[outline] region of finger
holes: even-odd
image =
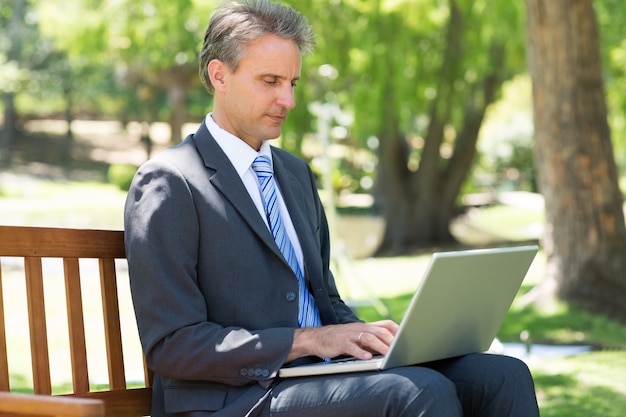
[[[358,339],[358,343],[359,347],[370,352],[378,354],[386,354],[393,339],[391,335],[387,334],[381,335],[373,333],[367,332],[360,332]]]
[[[369,335],[365,332],[360,332],[352,341],[346,353],[358,359],[367,360],[372,358],[374,353],[380,353],[374,350],[373,352],[367,347],[368,343],[365,339]]]
[[[389,321],[386,326],[382,326],[377,323],[368,324],[364,331],[373,335],[377,338],[381,340],[384,344],[389,345],[391,344],[397,330],[397,326],[393,322]]]
[[[311,329],[306,329],[315,337],[315,341],[312,343],[314,354],[320,357],[335,357],[341,355],[350,355],[357,358],[364,359],[370,359],[373,354],[385,354],[388,350],[389,346],[393,339],[395,331],[397,325],[391,321],[382,321],[375,323],[353,323],[342,325],[334,325]]]
[[[382,320],[380,321],[379,321],[368,323],[369,325],[377,327],[386,329],[387,330],[394,335],[395,335],[399,327],[399,325],[393,321],[391,320]]]

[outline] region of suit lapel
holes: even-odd
[[[307,200],[302,190],[302,183],[295,178],[293,173],[285,167],[283,161],[277,153],[273,153],[274,172],[281,189],[282,194],[300,243],[303,252],[305,276],[311,282],[313,287],[322,286],[322,282],[316,282],[315,278],[322,276],[322,272],[319,268],[319,262],[312,261],[319,256],[319,250],[314,240],[315,230],[311,230],[310,221],[308,220],[306,204]]]
[[[273,157],[274,173],[280,188],[284,200],[305,256],[306,262],[308,252],[311,248],[311,236],[314,231],[310,230],[309,222],[307,221],[306,210],[304,204],[306,200],[301,187],[301,183],[295,178],[292,172],[287,169],[279,155],[273,152]]]
[[[279,250],[241,180],[235,169],[228,158],[214,139],[209,132],[203,122],[193,137],[193,142],[203,160],[209,175],[209,180],[214,187],[219,190],[246,222],[255,234],[274,252],[282,258],[282,255]]]
[[[320,259],[320,249],[315,239],[317,231],[312,229],[308,211],[315,209],[305,205],[310,202],[303,191],[302,184],[284,164],[278,153],[274,152],[273,157],[275,175],[280,185],[283,197],[298,237],[303,252],[305,276],[308,281],[320,313],[323,323],[329,324],[338,322],[327,291],[324,279],[323,263]]]

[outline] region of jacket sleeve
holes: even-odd
[[[189,182],[175,166],[158,158],[145,164],[137,173],[130,188],[125,207],[125,240],[130,276],[131,290],[141,340],[148,366],[160,376],[180,380],[202,380],[237,386],[272,379],[290,352],[294,329],[287,326],[255,330],[250,330],[240,326],[224,326],[208,320],[206,288],[201,288],[197,271],[199,252],[200,219]]]

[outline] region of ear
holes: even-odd
[[[208,67],[208,74],[210,79],[213,86],[216,91],[223,91],[226,85],[227,76],[229,72],[227,66],[221,61],[217,59],[214,59],[209,62]]]

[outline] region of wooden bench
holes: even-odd
[[[152,374],[144,365],[139,364],[141,379],[135,388],[129,387],[125,371],[125,357],[123,351],[118,288],[119,265],[125,258],[123,231],[86,230],[55,228],[0,226],[0,272],[0,415],[59,416],[94,417],[98,416],[133,417],[150,415],[151,392],[150,383]],[[9,280],[7,273],[2,273],[11,268],[11,284],[20,279],[25,287],[28,322],[29,343],[32,368],[32,393],[11,392],[10,376],[11,363],[7,344],[14,339],[15,334],[7,334],[7,324],[16,317],[7,317],[8,300],[14,304],[13,294],[2,292]],[[64,366],[71,381],[71,392],[56,393],[51,378],[51,356],[49,346],[49,335],[60,334],[58,327],[50,329],[47,323],[46,313],[51,304],[61,303],[60,310],[67,310],[67,321],[63,320],[69,339],[63,361],[53,360],[54,369]],[[89,377],[88,364],[98,361],[105,362],[104,358],[92,358],[86,339],[85,323],[90,330],[101,326],[104,334],[102,340],[105,345],[108,379],[104,386],[95,388]],[[92,294],[83,294],[80,283],[86,280],[98,280],[102,307],[101,323],[94,323],[93,317],[85,318],[84,310]],[[63,271],[57,281],[64,281],[64,297],[46,297],[48,286],[47,258],[58,258]],[[14,277],[16,267],[8,268],[5,263],[16,257],[21,259],[16,263],[23,264],[23,272],[17,271],[19,278]],[[81,267],[85,262],[98,263],[90,276]],[[144,357],[137,351],[140,363]],[[133,327],[137,329],[133,318]]]

